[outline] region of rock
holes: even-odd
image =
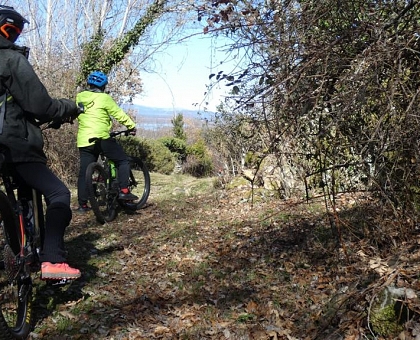
[[[410,297],[415,296],[415,292],[410,289],[393,287],[392,285],[384,288],[376,297],[371,309],[369,318],[372,329],[376,334],[386,337],[396,337],[404,329],[403,324],[408,321],[414,316],[414,312],[408,309],[405,305],[401,303],[401,300]]]

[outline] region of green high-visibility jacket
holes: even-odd
[[[102,92],[96,92],[93,90],[85,90],[76,95],[76,102],[84,104],[84,112],[77,117],[78,123],[77,147],[84,147],[95,144],[89,142],[89,139],[95,137],[103,139],[106,139],[110,137],[110,131],[112,127],[112,118],[113,118],[128,129],[132,129],[136,127],[135,123],[118,105],[109,94]]]

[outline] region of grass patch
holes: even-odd
[[[188,175],[181,174],[167,175],[156,173],[151,173],[151,197],[156,201],[160,202],[177,200],[178,199],[203,194],[207,194],[213,191],[213,178],[198,178]]]

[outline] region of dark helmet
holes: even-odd
[[[102,72],[98,71],[94,71],[88,76],[87,80],[87,84],[95,86],[99,88],[101,88],[108,84],[108,79],[107,75]]]
[[[16,11],[15,11],[13,7],[2,5],[0,5],[0,34],[4,37],[10,41],[14,43],[17,39],[21,33],[23,29],[25,23],[29,23],[25,18]]]

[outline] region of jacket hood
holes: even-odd
[[[0,34],[0,49],[11,49],[16,51],[20,53],[26,57],[28,60],[30,48],[23,46],[17,45],[11,42],[2,36]]]
[[[87,91],[97,93],[103,93],[105,92],[101,89],[97,87],[93,86],[91,87],[90,87],[84,90]]]
[[[96,97],[96,95],[97,93],[92,91],[86,90],[83,91],[77,94],[77,97],[81,98],[83,100],[92,100],[90,99]]]

